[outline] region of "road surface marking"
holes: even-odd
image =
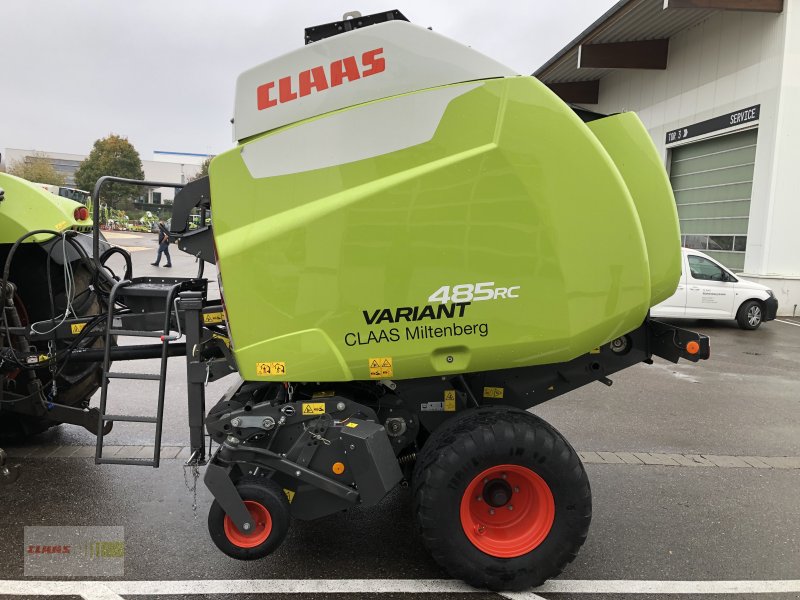
[[[112,239],[126,239],[124,238],[132,239],[136,239],[142,237],[133,233],[127,232],[121,232],[115,231],[103,230],[102,232],[105,237]]]
[[[645,452],[578,451],[579,455],[584,464],[602,464],[650,466],[726,468],[751,469],[800,469],[800,456],[740,456],[707,454],[689,454]],[[94,445],[36,445],[32,446],[6,447],[5,450],[10,458],[27,458],[36,460],[48,458],[89,459],[94,457]],[[184,460],[191,454],[189,446],[163,445],[161,449],[161,460]],[[153,453],[153,446],[129,445],[105,447],[105,456],[121,453],[134,455],[146,448],[150,455]]]
[[[262,594],[361,594],[402,593],[406,594],[487,593],[456,580],[352,579],[296,580],[194,580],[172,581],[0,581],[0,594],[36,596],[54,596],[77,595],[89,600],[121,600],[123,596],[159,595]],[[627,580],[551,580],[535,590],[522,592],[497,592],[498,597],[513,600],[544,600],[539,594],[561,593],[584,594],[615,594],[628,595],[651,594],[693,595],[698,594],[779,594],[800,593],[800,580],[679,581]]]
[[[792,322],[779,319],[775,319],[775,321],[782,323],[791,325],[795,326],[800,327],[800,324]]]
[[[541,587],[536,589],[537,593],[614,594],[660,594],[683,595],[706,594],[763,594],[767,593],[778,594],[800,593],[800,580],[754,580],[682,581],[624,580],[550,580]],[[513,600],[529,599],[531,596],[525,596],[526,592],[520,593],[502,593],[506,597]]]

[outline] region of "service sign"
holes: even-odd
[[[758,120],[760,116],[760,104],[749,107],[694,124],[683,127],[667,132],[666,137],[666,144],[668,145],[710,133],[735,127]]]

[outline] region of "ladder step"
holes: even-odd
[[[105,377],[112,378],[126,379],[145,380],[150,380],[159,381],[161,378],[159,374],[139,373],[117,372],[107,372]]]
[[[104,414],[101,418],[105,421],[122,421],[126,422],[149,423],[157,423],[157,418],[155,417],[140,416],[130,415],[124,415]]]
[[[144,331],[136,330],[116,329],[112,329],[108,332],[112,335],[128,336],[137,337],[154,337],[159,338],[165,334],[162,332]]]
[[[156,466],[156,462],[152,459],[134,458],[101,458],[103,457],[95,459],[96,464],[112,464],[125,465],[148,466]]]

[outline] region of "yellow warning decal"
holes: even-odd
[[[230,342],[229,338],[223,335],[215,333],[212,333],[212,338],[221,340],[229,349],[230,347]]]
[[[368,363],[370,375],[370,378],[375,378],[380,379],[393,377],[393,359],[390,357],[382,357],[378,358],[369,358]]]
[[[224,322],[224,314],[221,310],[217,312],[207,313],[203,314],[203,320],[204,324],[211,324],[220,323]]]
[[[48,356],[43,354],[40,354],[38,358],[40,363],[48,360]]]
[[[452,412],[456,410],[456,394],[455,390],[444,390],[444,396],[443,409],[447,412]]]
[[[358,424],[354,422],[351,422],[346,424],[346,427],[351,428],[357,428],[358,426]]]
[[[281,376],[286,375],[285,362],[256,362],[256,374],[259,376]]]
[[[485,398],[504,398],[504,388],[500,387],[484,387],[483,396]]]
[[[71,324],[71,332],[73,335],[78,334],[85,328],[86,324],[87,323],[74,323],[76,324]]]
[[[294,497],[296,492],[285,488],[283,490],[284,492],[287,497],[289,503],[292,503]]]
[[[312,398],[323,398],[332,397],[336,394],[335,393],[334,391],[318,391],[320,392],[315,392],[312,396]]]
[[[67,227],[68,225],[67,221],[63,221],[56,224],[55,228],[57,231],[61,231]]]
[[[317,402],[315,403],[302,403],[302,414],[305,415],[325,414],[325,402]]]
[[[601,351],[599,346],[589,351],[589,354],[600,354]]]

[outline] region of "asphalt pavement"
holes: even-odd
[[[588,540],[574,562],[556,580],[528,593],[500,595],[473,590],[449,579],[428,556],[415,533],[407,489],[399,488],[372,510],[357,509],[313,522],[294,522],[285,543],[268,559],[240,563],[219,553],[207,535],[205,520],[212,498],[199,481],[193,510],[192,474],[182,463],[188,439],[184,366],[181,358],[171,359],[163,443],[167,449],[161,468],[96,465],[87,456],[94,437],[77,427],[61,426],[7,451],[22,465],[21,478],[12,486],[0,488],[0,594],[4,597],[167,598],[201,597],[210,598],[494,598],[613,599],[642,598],[800,598],[800,322],[785,318],[752,332],[738,330],[734,323],[684,321],[680,325],[712,336],[712,359],[698,363],[640,365],[615,375],[612,388],[595,383],[533,409],[563,432],[584,459],[593,489],[593,520]],[[24,577],[24,527],[44,525],[103,525],[124,527],[125,555],[123,576],[78,580]],[[192,275],[198,269],[193,259],[172,247],[173,269],[150,266],[156,255],[154,234],[111,234],[110,241],[132,250],[136,275]],[[114,382],[110,401],[130,413],[145,414],[156,406],[155,382]],[[146,426],[118,425],[106,443],[120,449],[147,449],[153,438]],[[213,404],[229,383],[224,379],[207,386],[208,403]],[[125,370],[152,371],[157,361],[137,361]],[[214,268],[207,265],[205,275],[215,281]]]

